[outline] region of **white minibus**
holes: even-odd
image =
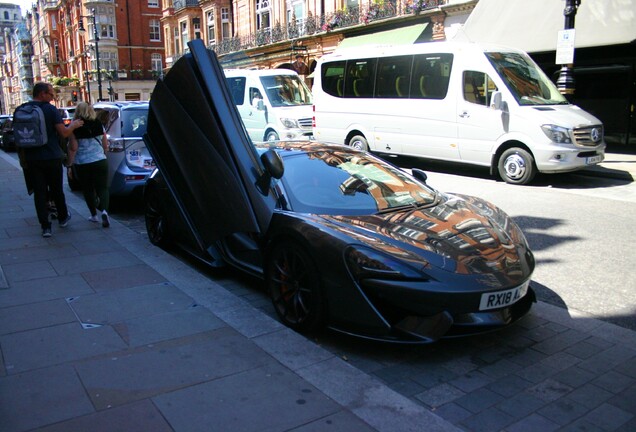
[[[358,148],[391,155],[405,155],[488,166],[493,174],[497,172],[507,183],[528,184],[537,172],[552,173],[572,171],[601,162],[604,158],[605,145],[601,121],[578,107],[570,104],[527,54],[519,50],[471,43],[434,42],[399,46],[378,46],[339,50],[318,60],[312,92],[314,97],[314,136],[318,141],[342,143]]]
[[[312,93],[295,71],[284,69],[256,70],[226,69],[225,74],[230,91],[250,137],[254,141],[264,141],[305,139],[313,137],[312,124]]]

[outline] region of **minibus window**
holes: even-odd
[[[411,69],[413,56],[407,56],[385,57],[378,60],[377,74],[375,87],[376,91],[375,98],[408,98],[409,94],[411,75]]]
[[[345,61],[338,61],[335,62],[323,64],[321,70],[321,76],[322,90],[326,93],[332,96],[340,97],[344,97],[344,79]]]
[[[486,74],[482,72],[472,71],[465,71],[463,74],[463,94],[466,101],[486,106],[489,106],[492,93],[497,90],[497,88],[492,79]]]
[[[245,93],[246,79],[245,77],[234,77],[232,78],[227,78],[228,87],[230,88],[230,93],[236,105],[243,105],[245,97]]]
[[[435,99],[444,99],[448,91],[449,82],[453,59],[453,54],[422,54],[414,56],[413,70],[412,74],[410,96],[412,98]]]
[[[347,65],[345,81],[344,96],[347,98],[373,98],[375,69],[376,59],[361,59],[359,60],[351,60],[347,62]]]

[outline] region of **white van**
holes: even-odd
[[[295,71],[285,69],[253,70],[228,69],[224,71],[230,91],[250,137],[254,141],[264,141],[306,139],[312,137],[312,93]]]
[[[602,124],[598,119],[574,105],[570,104],[526,53],[514,49],[468,43],[434,42],[400,46],[366,47],[337,51],[318,60],[313,88],[314,102],[314,136],[318,141],[342,143],[379,153],[406,155],[489,166],[492,173],[498,172],[504,181],[515,184],[525,184],[531,181],[537,172],[554,173],[571,171],[601,162],[604,158],[605,145]]]

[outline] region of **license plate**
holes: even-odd
[[[156,167],[153,159],[144,159],[144,168],[148,169]]]
[[[593,164],[598,163],[602,161],[602,157],[601,155],[597,155],[595,156],[594,156],[586,158],[586,164]]]
[[[528,283],[526,283],[518,287],[512,289],[501,291],[486,293],[482,294],[480,304],[479,310],[487,310],[503,308],[512,305],[526,295],[528,287]]]

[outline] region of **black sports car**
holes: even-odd
[[[157,82],[150,105],[148,132],[144,138],[159,169],[148,179],[144,195],[147,231],[152,243],[163,246],[175,243],[212,265],[229,264],[247,272],[263,276],[279,318],[287,325],[299,331],[309,331],[325,326],[336,330],[373,339],[425,343],[445,337],[477,333],[507,326],[527,313],[536,297],[529,285],[535,260],[519,227],[502,210],[479,198],[441,193],[426,185],[426,175],[417,169],[410,174],[373,156],[348,147],[306,142],[283,142],[255,145],[250,142],[227,89],[223,72],[214,54],[197,40],[190,43],[190,53],[179,59],[164,79]]]

